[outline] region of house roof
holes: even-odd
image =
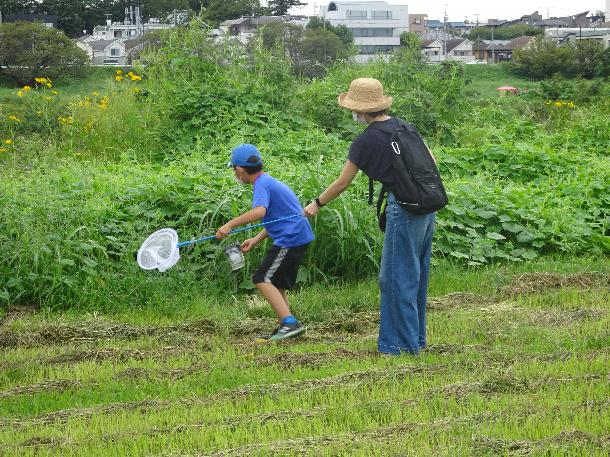
[[[446,52],[450,52],[451,51],[461,44],[468,40],[461,38],[463,39],[452,39],[447,41],[446,44]]]
[[[118,40],[112,39],[114,40],[99,40],[92,42],[88,43],[94,51],[101,51],[105,49],[110,45],[115,42],[123,43],[120,41],[122,40]]]
[[[431,28],[441,28],[443,27],[443,23],[439,20],[428,20],[427,23],[428,27]]]
[[[436,39],[426,39],[421,42],[421,48],[424,48],[433,47],[432,44],[437,43],[437,46],[442,46],[442,44]]]
[[[512,49],[520,49],[527,45],[534,37],[532,36],[520,36],[515,38],[508,43],[507,44],[508,47]]]

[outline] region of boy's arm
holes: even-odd
[[[254,240],[256,244],[258,244],[266,238],[268,237],[268,233],[266,228],[264,228],[261,232],[256,235],[253,239]]]
[[[230,231],[234,228],[243,225],[262,219],[266,213],[266,208],[262,206],[257,206],[249,211],[235,218],[228,222],[217,230],[216,235],[216,239],[222,239],[229,235]]]

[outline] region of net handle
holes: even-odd
[[[230,231],[229,234],[232,234],[264,226],[277,222],[297,217],[303,215],[302,213],[298,213],[292,215],[276,219],[266,222],[248,226],[236,229]],[[178,248],[189,245],[216,238],[216,235],[208,236],[192,240],[177,243]]]

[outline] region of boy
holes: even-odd
[[[248,252],[268,236],[273,240],[273,244],[268,250],[261,264],[254,274],[252,279],[257,288],[273,308],[277,316],[279,327],[265,340],[281,340],[298,336],[305,332],[305,327],[292,315],[285,291],[293,288],[299,268],[309,244],[315,238],[307,218],[301,216],[298,216],[270,224],[257,235],[243,242],[241,248],[243,252]],[[250,144],[243,144],[233,148],[228,166],[234,169],[235,177],[241,184],[251,184],[253,188],[253,198],[251,210],[233,219],[218,229],[216,236],[219,240],[225,238],[233,228],[259,220],[266,222],[300,213],[304,211],[293,191],[286,185],[264,172],[261,155],[257,148]]]

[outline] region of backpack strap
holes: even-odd
[[[380,220],[382,213],[384,213],[385,212],[384,203],[386,200],[386,196],[387,198],[388,191],[385,186],[382,185],[377,201],[376,208],[377,215],[377,219]]]
[[[368,204],[371,205],[373,204],[374,186],[374,182],[372,178],[369,178],[369,185],[368,200]]]

